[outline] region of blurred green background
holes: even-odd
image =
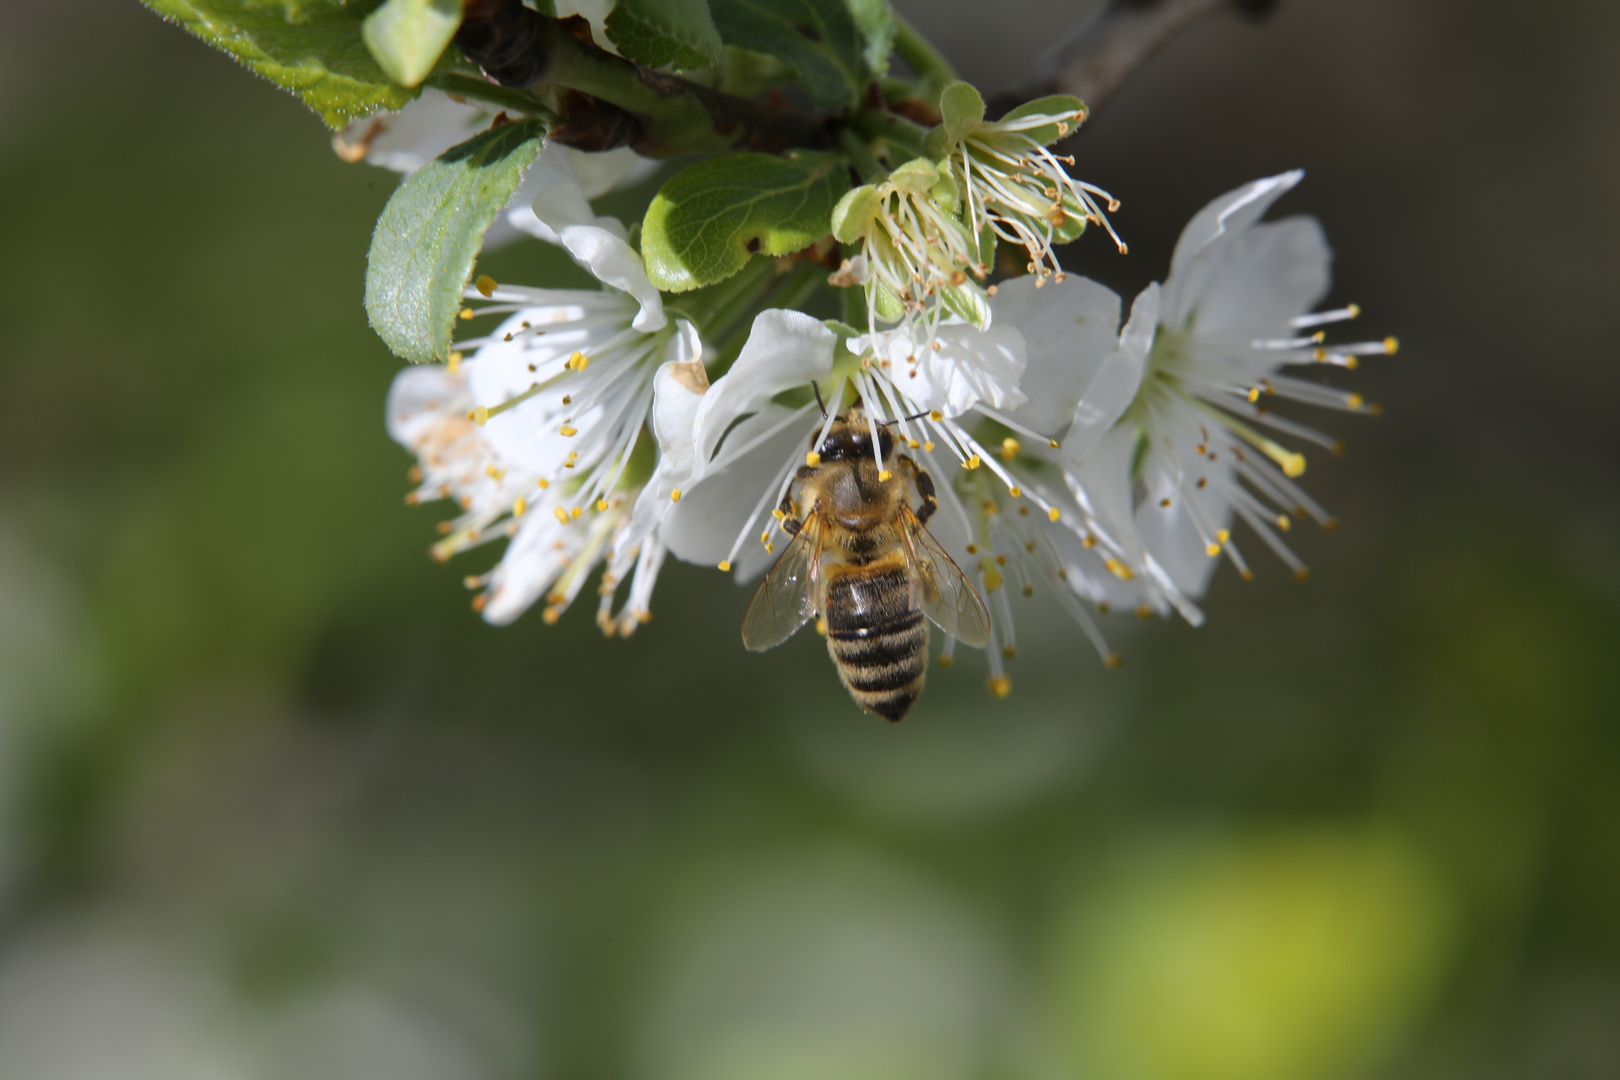
[[[1335,300],[1360,302],[1368,334],[1399,333],[1401,355],[1365,364],[1355,384],[1388,408],[1382,419],[1327,418],[1350,454],[1313,460],[1309,487],[1345,524],[1335,536],[1295,534],[1315,576],[1303,587],[1272,563],[1249,585],[1222,570],[1202,629],[1112,616],[1103,622],[1127,666],[1108,672],[1062,616],[1031,602],[1008,701],[990,699],[975,660],[933,675],[920,707],[894,728],[854,710],[813,634],[759,657],[737,647],[744,593],[700,567],[667,567],[650,624],[628,642],[601,639],[587,610],[492,630],[473,616],[460,580],[478,556],[442,568],[425,557],[437,513],[403,505],[408,459],[382,432],[383,397],[396,368],[361,311],[363,256],[393,176],[337,160],[313,115],[127,0],[0,1],[0,1044],[0,1077],[766,1080],[1347,1080],[1354,1077],[1607,1078],[1620,1075],[1620,451],[1612,254],[1620,245],[1619,6],[1498,0],[1285,0],[1269,22],[1200,25],[1144,67],[1077,141],[1078,174],[1119,194],[1130,257],[1082,243],[1069,263],[1129,294],[1162,273],[1181,223],[1210,198],[1252,178],[1303,165],[1309,179],[1280,209],[1320,215],[1338,252]],[[987,91],[1005,87],[1089,5],[1048,0],[976,5],[900,2]],[[539,282],[556,269],[536,243],[485,260],[501,280]]]

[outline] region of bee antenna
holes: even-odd
[[[827,416],[827,411],[817,382],[813,380],[811,385],[815,393],[815,396],[823,418],[825,420]]]
[[[917,420],[929,415],[928,409],[909,416],[903,417],[897,417],[889,421],[885,422],[883,426],[889,426],[895,423],[902,422],[908,422],[913,420]]]

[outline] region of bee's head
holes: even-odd
[[[872,459],[871,426],[863,408],[858,402],[845,414],[835,417],[826,437],[819,448],[822,461]],[[876,426],[878,436],[878,449],[881,460],[887,461],[894,449],[894,438],[888,424],[880,424]],[[815,440],[818,433],[812,435],[811,448],[816,449]]]

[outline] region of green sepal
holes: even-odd
[[[941,127],[948,144],[953,144],[982,126],[985,114],[985,103],[979,92],[969,83],[958,80],[946,86],[940,96]]]
[[[661,291],[682,292],[725,279],[740,271],[754,252],[776,257],[801,250],[829,233],[832,210],[850,188],[844,160],[834,154],[803,151],[784,157],[753,153],[726,155],[692,164],[667,181],[649,206],[643,221],[642,252],[650,279]]]
[[[904,306],[891,289],[886,286],[874,282],[868,285],[868,294],[872,302],[875,315],[880,321],[892,323],[900,321],[903,317],[905,312]]]
[[[445,360],[465,289],[486,230],[517,189],[524,171],[538,155],[549,125],[542,119],[527,119],[493,127],[452,148],[401,182],[377,221],[368,258],[364,304],[372,327],[395,353],[413,363]]]
[[[873,186],[863,185],[847,192],[835,206],[830,216],[831,231],[836,239],[843,243],[853,243],[865,234],[868,225],[882,210],[882,200]]]
[[[831,109],[857,102],[872,74],[863,52],[863,41],[850,7],[842,0],[711,0],[711,13],[719,35],[726,44],[773,56],[789,66],[816,106]]]
[[[999,239],[992,225],[988,223],[979,231],[978,244],[979,261],[982,265],[993,268]]]
[[[895,189],[913,195],[930,194],[940,180],[942,174],[940,169],[928,158],[917,158],[907,162],[892,171],[887,178],[886,182],[893,185]]]
[[[991,320],[991,312],[984,295],[976,288],[968,286],[942,288],[939,293],[940,300],[948,311],[960,317],[981,329],[988,327]]]
[[[722,43],[705,0],[618,0],[604,22],[606,34],[624,58],[647,67],[685,69],[705,67],[716,63],[721,56]]]
[[[344,3],[340,0],[142,0],[150,9],[242,63],[260,76],[297,96],[335,130],[354,119],[384,110],[398,110],[418,95],[420,90],[398,85],[382,70],[362,38],[362,22],[378,4],[378,0]]]
[[[407,87],[417,86],[431,73],[460,26],[463,11],[461,0],[387,0],[362,21],[362,37],[372,56],[384,72],[395,82]]]
[[[1050,145],[1073,133],[1086,116],[1087,108],[1080,98],[1069,95],[1048,95],[1028,102],[1008,112],[997,123],[1002,124],[1035,114],[1061,115],[1079,113],[1079,119],[1067,121],[1067,130],[1063,130],[1055,123],[1034,128],[1022,133],[1044,145]]]

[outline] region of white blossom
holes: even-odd
[[[620,223],[593,216],[574,185],[557,179],[535,197],[536,212],[580,263],[608,287],[599,291],[534,289],[479,279],[467,298],[488,303],[464,312],[467,317],[506,316],[487,336],[460,341],[440,379],[458,380],[457,413],[437,418],[440,444],[450,439],[457,453],[443,455],[457,476],[500,478],[499,496],[487,505],[479,497],[483,489],[450,485],[450,493],[473,499],[465,533],[482,537],[507,514],[512,542],[495,570],[469,582],[489,587],[481,608],[489,621],[507,622],[544,595],[547,620],[555,620],[572,601],[594,568],[605,561],[599,621],[606,631],[628,633],[648,615],[647,603],[663,557],[662,542],[647,511],[635,513],[646,483],[654,475],[652,441],[645,436],[660,368],[670,363],[701,366],[701,344],[690,322],[669,319]],[[610,610],[614,590],[629,578],[629,601],[617,617]],[[413,370],[401,374],[401,383],[414,388],[421,377]]]
[[[1291,527],[1292,515],[1309,515],[1331,529],[1333,520],[1293,482],[1305,470],[1305,456],[1275,441],[1263,429],[1337,449],[1335,441],[1294,421],[1273,415],[1263,401],[1271,395],[1353,411],[1367,408],[1360,395],[1280,371],[1288,366],[1328,364],[1352,369],[1360,356],[1395,351],[1394,339],[1329,347],[1319,326],[1356,317],[1357,307],[1310,314],[1328,289],[1330,253],[1317,222],[1305,217],[1261,224],[1265,210],[1303,176],[1295,171],[1247,185],[1211,203],[1190,222],[1178,243],[1168,280],[1141,293],[1114,352],[1096,366],[1061,448],[1061,468],[1082,512],[1081,527],[1108,552],[1116,576],[1139,582],[1152,609],[1174,608],[1195,624],[1202,618],[1192,601],[1204,593],[1216,557],[1224,552],[1246,578],[1252,575],[1230,532],[1234,517],[1244,520],[1302,578],[1305,569],[1278,535]]]

